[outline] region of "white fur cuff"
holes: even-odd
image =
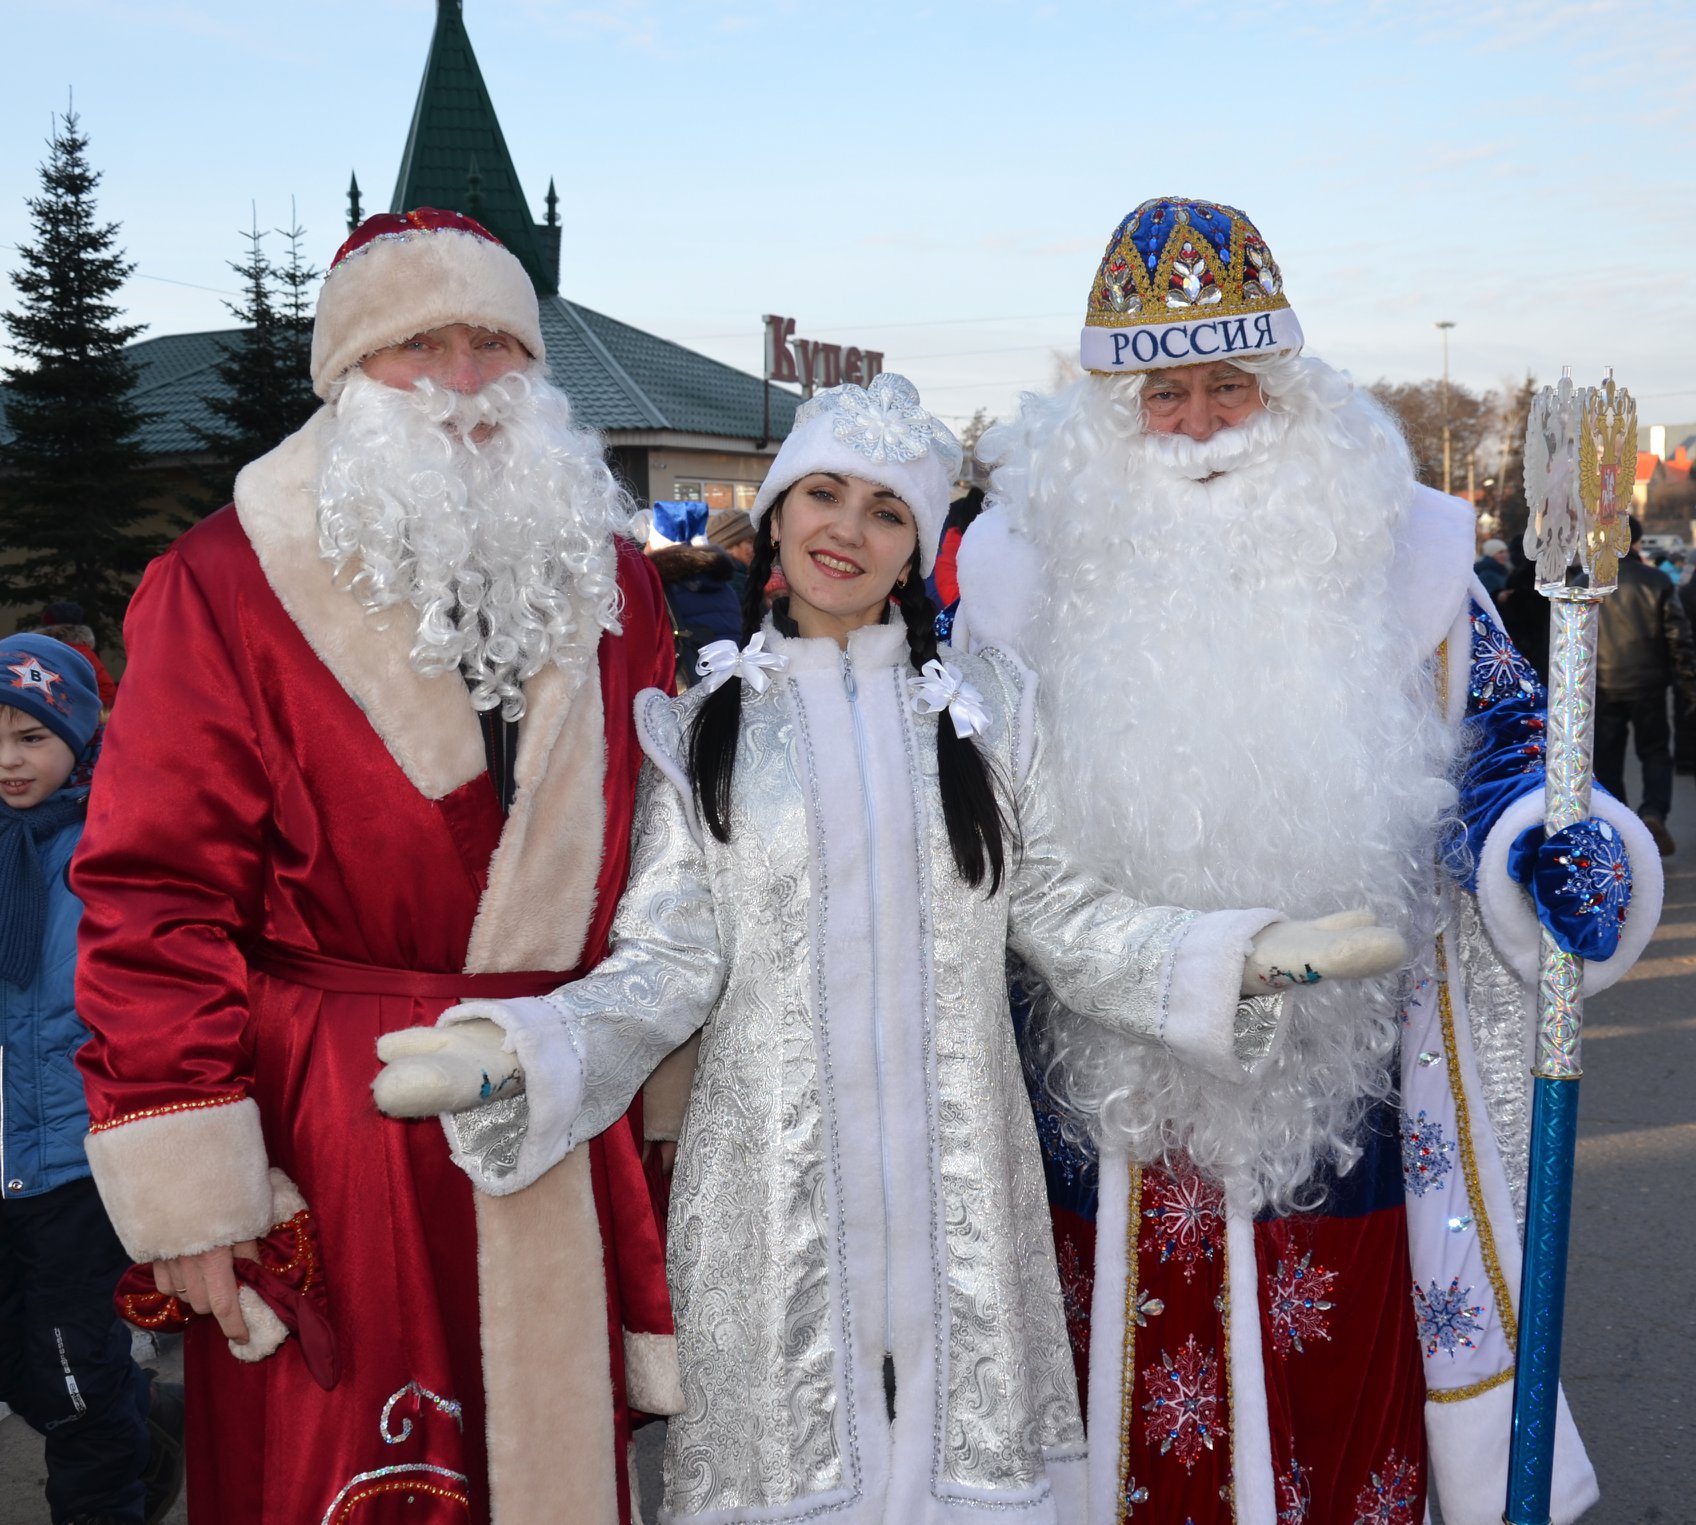
[[[670,1415],[683,1413],[684,1405],[675,1336],[627,1330],[623,1330],[623,1343],[627,1400],[630,1406],[647,1414]]]
[[[1513,1388],[1509,1381],[1471,1399],[1455,1402],[1428,1402],[1425,1409],[1433,1488],[1445,1525],[1499,1525],[1506,1494]],[[1596,1476],[1574,1425],[1563,1391],[1557,1398],[1554,1465],[1550,1504],[1552,1525],[1572,1525],[1600,1499]]]
[[[1244,962],[1251,950],[1254,936],[1266,927],[1285,919],[1279,912],[1264,908],[1208,913],[1196,917],[1185,930],[1173,958],[1164,1039],[1177,1058],[1208,1073],[1240,1084],[1252,1073],[1237,1055],[1235,1036],[1236,1013],[1241,996]]]
[[[573,1135],[583,1102],[584,1073],[570,1024],[559,1008],[540,996],[496,1001],[470,1001],[447,1009],[437,1023],[444,1026],[477,1019],[492,1021],[506,1033],[505,1048],[514,1054],[524,1074],[527,1117],[513,1169],[492,1177],[479,1170],[477,1161],[462,1157],[458,1144],[460,1132],[451,1113],[441,1118],[455,1161],[468,1173],[478,1190],[503,1197],[524,1189],[565,1158],[577,1141]]]
[[[1487,931],[1503,963],[1532,987],[1540,976],[1540,925],[1529,892],[1508,874],[1508,854],[1514,840],[1527,828],[1544,822],[1544,794],[1539,789],[1521,797],[1504,810],[1486,839],[1477,864],[1477,898]],[[1636,813],[1598,790],[1592,795],[1592,815],[1608,822],[1621,835],[1632,871],[1632,895],[1616,952],[1606,960],[1584,961],[1583,995],[1593,995],[1612,986],[1633,966],[1651,939],[1660,917],[1664,892],[1664,874],[1658,850]]]
[[[174,1258],[261,1237],[273,1226],[273,1197],[257,1105],[250,1097],[232,1103],[197,1107],[146,1117],[89,1133],[85,1142],[91,1170],[112,1223],[127,1253],[138,1263]]]

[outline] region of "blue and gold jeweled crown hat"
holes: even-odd
[[[1092,286],[1080,347],[1081,364],[1086,371],[1111,374],[1299,351],[1303,342],[1302,330],[1283,290],[1281,274],[1259,232],[1241,211],[1224,205],[1185,198],[1163,197],[1145,201],[1123,220],[1111,238]]]

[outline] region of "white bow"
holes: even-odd
[[[989,726],[989,715],[984,707],[982,693],[966,680],[958,667],[933,659],[925,664],[920,675],[908,680],[913,707],[921,714],[934,714],[946,709],[952,721],[956,736],[962,738],[984,732]]]
[[[777,672],[787,667],[789,659],[786,655],[764,651],[765,630],[755,633],[745,648],[739,649],[732,640],[715,641],[701,648],[695,669],[709,695],[738,676],[758,694],[763,693],[771,681],[768,671]]]

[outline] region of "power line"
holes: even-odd
[[[192,289],[204,291],[226,297],[237,297],[242,294],[235,291],[211,287],[167,277],[154,275],[138,270],[132,270],[128,278],[146,280]],[[0,247],[19,254],[24,251],[18,246],[0,243]]]

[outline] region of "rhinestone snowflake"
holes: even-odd
[[[1421,1516],[1415,1512],[1419,1505],[1420,1484],[1418,1467],[1412,1460],[1400,1457],[1393,1449],[1382,1469],[1372,1472],[1355,1500],[1353,1525],[1416,1525]]]
[[[1218,1368],[1214,1355],[1203,1353],[1192,1334],[1175,1360],[1163,1349],[1159,1363],[1146,1367],[1142,1378],[1151,1398],[1142,1406],[1146,1414],[1145,1437],[1149,1443],[1160,1442],[1160,1455],[1171,1453],[1191,1472],[1203,1449],[1212,1450],[1218,1437],[1220,1408]]]
[[[1087,1327],[1093,1268],[1086,1265],[1075,1241],[1068,1237],[1061,1237],[1057,1243],[1057,1266],[1061,1289],[1063,1310],[1070,1338],[1076,1344]]]
[[[797,427],[824,413],[836,414],[832,427],[835,438],[874,463],[914,461],[934,451],[948,478],[957,474],[962,458],[961,446],[948,427],[924,409],[914,384],[896,373],[880,373],[865,387],[846,383],[819,393],[800,406],[794,418]]]
[[[1440,1348],[1454,1359],[1460,1348],[1473,1349],[1477,1346],[1472,1336],[1482,1330],[1482,1305],[1466,1305],[1473,1288],[1461,1289],[1457,1275],[1445,1292],[1434,1279],[1427,1289],[1415,1283],[1413,1293],[1418,1339],[1423,1343],[1428,1356],[1434,1356]]]
[[[1165,1305],[1162,1300],[1153,1296],[1145,1289],[1138,1290],[1133,1311],[1134,1322],[1138,1328],[1147,1328],[1151,1318],[1158,1316],[1165,1311]]]
[[[1289,1266],[1280,1258],[1267,1280],[1268,1308],[1274,1351],[1286,1359],[1291,1350],[1305,1354],[1305,1339],[1331,1339],[1326,1313],[1335,1305],[1326,1298],[1338,1273],[1311,1265],[1311,1252]]]
[[[1143,1207],[1142,1216],[1150,1222],[1154,1243],[1158,1246],[1161,1265],[1174,1261],[1182,1267],[1186,1281],[1192,1281],[1200,1261],[1212,1262],[1223,1248],[1223,1193],[1194,1172],[1175,1174],[1151,1172],[1145,1178],[1152,1186],[1150,1205]]]
[[[1472,644],[1469,693],[1475,710],[1487,710],[1503,699],[1522,696],[1533,698],[1541,708],[1545,697],[1534,669],[1514,647],[1509,636],[1474,604],[1471,615]]]
[[[1278,1511],[1276,1517],[1280,1525],[1304,1525],[1311,1508],[1311,1478],[1298,1460],[1292,1457],[1289,1468],[1278,1474],[1275,1481]]]
[[[1443,1189],[1444,1181],[1454,1166],[1455,1143],[1445,1138],[1441,1122],[1431,1119],[1422,1108],[1415,1118],[1410,1118],[1404,1113],[1401,1119],[1401,1156],[1406,1187],[1415,1197],[1422,1197],[1429,1191]]]

